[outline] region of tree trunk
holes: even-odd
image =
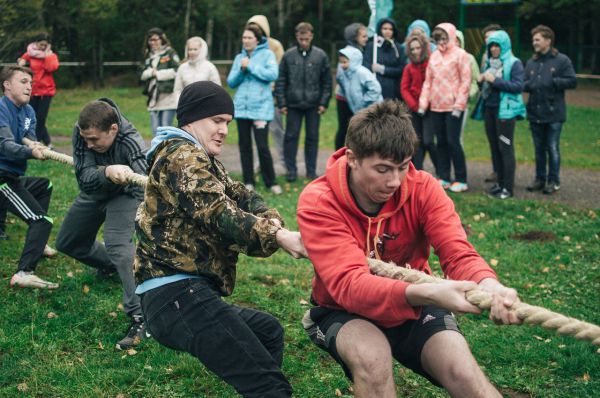
[[[210,17],[207,22],[206,29],[206,34],[205,34],[207,46],[208,46],[208,58],[210,58],[213,41],[214,22],[214,18]]]
[[[283,32],[285,21],[285,7],[284,0],[277,0],[277,25],[279,30],[277,35],[281,36]]]
[[[190,27],[190,18],[191,14],[192,0],[187,0],[186,4],[186,8],[184,20],[184,38],[186,41],[189,37]]]
[[[323,28],[324,22],[323,24],[324,10],[324,1],[322,0],[318,0],[318,24],[319,22],[318,31],[318,40],[322,40],[323,36]]]

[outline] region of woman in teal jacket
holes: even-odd
[[[488,191],[491,196],[498,199],[506,199],[513,196],[514,180],[516,165],[514,146],[514,132],[517,119],[524,119],[526,112],[522,96],[524,85],[524,68],[520,60],[513,55],[509,36],[504,30],[498,30],[490,35],[486,41],[488,58],[483,71],[478,80],[482,85],[480,100],[473,118],[481,120],[482,114],[490,144],[494,168],[498,174],[498,182]]]
[[[272,98],[271,83],[278,78],[278,67],[274,53],[269,48],[267,40],[262,34],[259,28],[252,25],[245,28],[242,38],[243,47],[241,53],[237,55],[227,79],[228,86],[238,89],[234,97],[235,117],[238,127],[238,139],[244,183],[248,189],[254,189],[254,177],[252,143],[251,135],[253,130],[258,153],[260,168],[264,183],[275,194],[281,194],[281,187],[276,184],[272,157],[268,145],[268,125],[274,116],[274,106]]]

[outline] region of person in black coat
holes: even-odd
[[[559,173],[560,169],[560,154],[559,145],[562,126],[566,119],[565,89],[572,89],[576,87],[576,75],[570,59],[553,47],[554,41],[554,32],[548,26],[539,25],[532,30],[532,42],[535,53],[528,61],[525,68],[525,74],[524,91],[530,93],[527,105],[527,112],[535,148],[536,168],[535,181],[526,189],[530,191],[543,190],[543,194],[552,194],[560,189]]]
[[[401,99],[400,85],[403,69],[407,62],[405,53],[401,49],[401,45],[396,39],[398,32],[396,24],[392,18],[382,18],[377,25],[378,38],[377,43],[377,60],[373,61],[373,41],[369,41],[365,49],[363,61],[363,65],[375,73],[382,88],[382,94],[384,99]]]

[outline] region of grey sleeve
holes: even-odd
[[[2,126],[0,129],[0,154],[13,159],[18,160],[29,159],[33,158],[32,151],[29,147],[19,144],[15,142],[13,134],[9,126]]]

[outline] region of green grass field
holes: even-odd
[[[120,309],[121,289],[119,280],[99,279],[93,270],[65,256],[43,260],[38,267],[38,275],[62,284],[57,291],[16,290],[8,286],[22,247],[27,226],[10,216],[9,241],[0,241],[0,397],[236,397],[232,389],[212,375],[191,356],[164,348],[152,340],[144,341],[134,355],[114,351],[114,344],[125,332],[129,321]],[[492,201],[480,193],[467,193],[454,197],[457,209],[470,234],[470,240],[488,262],[497,263],[494,268],[504,283],[517,289],[524,301],[600,325],[600,210],[577,210],[562,206],[525,200]],[[523,326],[497,327],[484,316],[459,316],[459,323],[478,361],[492,381],[507,397],[594,397],[600,390],[600,355],[591,344],[555,334],[539,327]],[[308,260],[295,260],[281,252],[267,259],[240,257],[236,290],[228,301],[268,311],[278,317],[286,331],[284,370],[298,397],[320,397],[351,396],[349,383],[338,365],[309,341],[299,322],[309,299],[312,268]],[[148,137],[149,119],[138,89],[113,89],[95,93],[83,90],[62,91],[51,106],[50,132],[69,132],[81,106],[88,100],[107,95],[116,100],[126,114]],[[600,126],[600,117],[590,109],[570,109],[570,120],[565,129],[563,144],[579,153],[564,153],[564,165],[600,169],[599,133],[589,126]],[[78,192],[73,172],[65,166],[51,162],[30,161],[29,175],[47,175],[55,186],[49,214],[56,220],[50,242],[54,240],[66,211]],[[398,396],[425,397],[446,397],[446,393],[396,364]],[[295,213],[297,198],[306,181],[283,185],[285,193],[278,197],[262,191],[269,203],[279,209],[291,228],[296,228]],[[485,159],[487,150],[481,126],[472,122],[465,138],[468,156]],[[330,148],[336,126],[334,109],[330,109],[323,123],[322,147]],[[556,238],[546,242],[527,242],[514,239],[514,235],[532,231],[553,232]],[[519,159],[530,161],[524,152],[531,151],[526,124],[520,123]],[[433,257],[432,268],[440,270],[438,262]]]

